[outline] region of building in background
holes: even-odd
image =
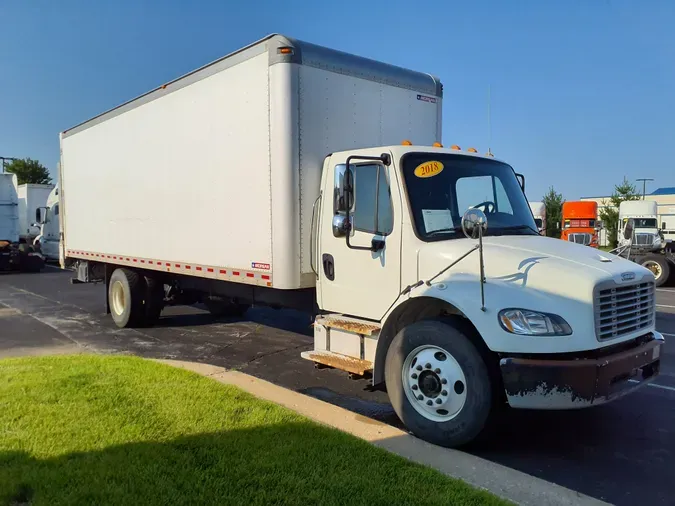
[[[654,201],[657,203],[657,207],[659,228],[661,228],[665,239],[675,241],[675,187],[664,187],[656,190],[649,194],[645,195],[644,200]],[[598,203],[598,214],[601,215],[601,211],[610,201],[611,196],[600,196],[596,197],[581,197],[580,201],[593,201]],[[599,246],[608,246],[607,233],[604,228],[599,235]]]

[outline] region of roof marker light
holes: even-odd
[[[468,148],[467,151],[472,153],[476,153],[478,152],[475,148],[471,147],[472,148]]]
[[[456,145],[452,145],[450,149],[455,150],[461,150],[460,146]]]
[[[442,143],[438,142],[434,142],[432,146],[437,148],[441,148],[443,147]]]
[[[408,140],[403,140],[401,144],[404,146],[412,146],[412,142]]]

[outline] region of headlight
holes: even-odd
[[[561,317],[553,314],[543,313],[522,309],[505,309],[499,312],[499,322],[503,329],[510,333],[522,335],[545,336],[563,336],[572,334],[572,330],[568,323]]]

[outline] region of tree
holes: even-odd
[[[602,200],[603,207],[600,212],[600,217],[603,222],[603,226],[607,231],[607,238],[612,248],[616,248],[618,244],[619,207],[622,202],[626,201],[641,200],[641,195],[637,190],[635,186],[624,178],[623,182],[615,187],[614,194],[610,197],[609,202]]]
[[[546,214],[546,230],[545,232],[548,237],[560,238],[560,225],[562,218],[562,206],[564,202],[564,199],[562,194],[555,191],[551,185],[547,194],[543,198],[542,200],[545,206]]]
[[[5,164],[4,171],[16,174],[18,182],[18,184],[50,184],[52,180],[47,168],[42,165],[39,161],[28,158],[24,159],[17,159]]]

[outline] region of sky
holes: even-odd
[[[443,144],[488,150],[526,176],[528,199],[538,201],[551,185],[569,200],[585,196],[607,195],[625,177],[631,181],[642,177],[655,178],[646,191],[675,184],[675,164],[671,153],[675,139],[675,2],[669,0],[597,0],[427,1],[382,0],[326,2],[315,1],[108,0],[0,0],[0,156],[37,158],[55,174],[59,153],[58,133],[273,32],[439,76],[444,85]]]

